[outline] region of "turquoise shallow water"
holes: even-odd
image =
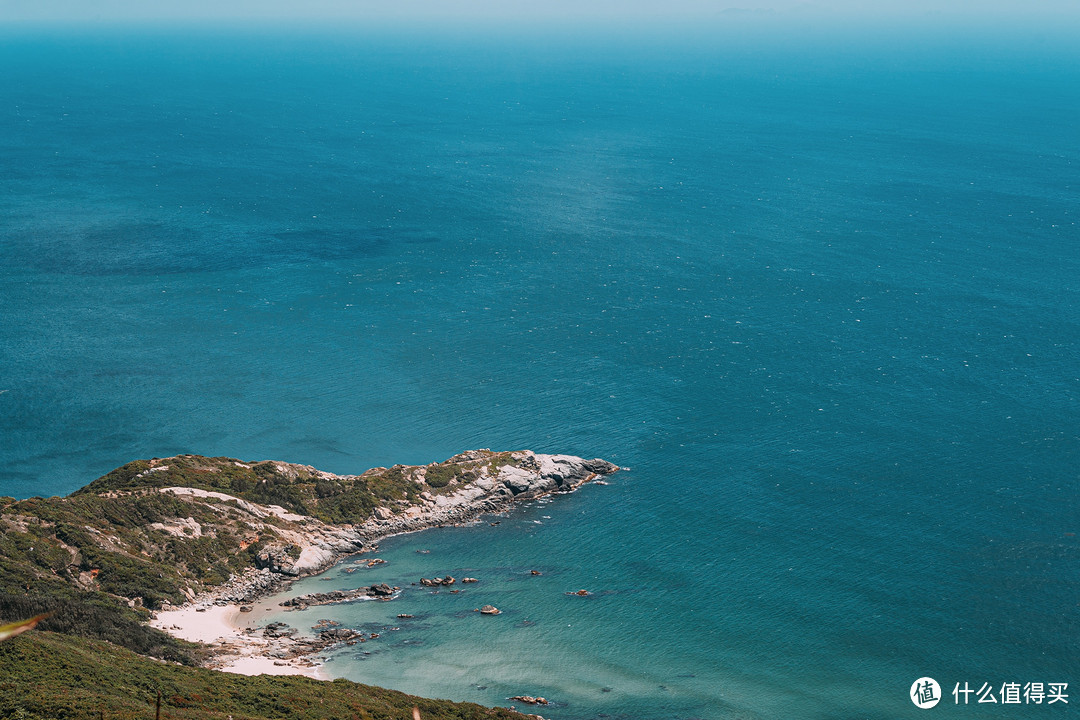
[[[755,718],[918,717],[906,694],[912,682],[1077,682],[1078,490],[1077,136],[1072,125],[1080,103],[1074,50],[981,38],[950,44],[914,34],[873,42],[754,38],[702,47],[565,40],[222,33],[181,36],[114,31],[94,35],[9,33],[0,47],[0,149],[0,494],[66,493],[127,460],[182,452],[291,460],[338,472],[438,460],[474,446],[600,456],[632,469],[598,486],[472,528],[437,530],[385,542],[386,567],[303,581],[318,590],[370,579],[408,587],[401,600],[287,614],[381,628],[408,611],[416,621],[332,657],[334,673],[425,694],[499,704],[519,692],[551,697],[550,718]],[[423,575],[449,572],[482,578],[462,595],[429,595],[407,586]],[[1043,717],[1061,710],[1044,706],[955,707],[950,715]],[[492,619],[470,612],[488,601],[506,610]]]

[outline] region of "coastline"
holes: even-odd
[[[260,569],[251,568],[178,607],[167,607],[154,612],[148,624],[182,640],[203,643],[210,653],[203,667],[245,675],[300,675],[320,680],[332,680],[315,656],[323,650],[350,640],[329,629],[311,638],[269,626],[260,620],[276,608],[264,600],[288,588],[298,579],[315,575],[341,562],[344,558],[378,550],[377,542],[396,535],[409,534],[433,527],[465,525],[483,514],[508,510],[517,502],[537,499],[551,494],[572,492],[584,484],[621,469],[600,459],[587,460],[567,455],[540,455],[525,451],[519,454],[528,461],[525,468],[507,466],[494,478],[485,477],[455,493],[424,499],[423,504],[409,505],[396,514],[380,513],[360,526],[346,527],[329,526],[293,536],[301,552],[293,565],[278,555]],[[478,450],[454,457],[467,460]],[[192,492],[178,488],[166,488],[164,492]]]
[[[331,679],[321,668],[321,664],[311,659],[301,646],[290,638],[270,639],[256,632],[246,632],[253,624],[244,618],[250,613],[242,613],[240,604],[233,603],[219,604],[215,598],[204,596],[196,601],[177,609],[158,611],[149,624],[178,638],[207,645],[211,650],[211,658],[205,667],[226,672],[248,675],[301,675],[321,680]]]

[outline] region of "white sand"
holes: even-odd
[[[240,613],[239,605],[229,604],[224,606],[203,602],[197,602],[178,609],[157,612],[150,624],[178,638],[214,646],[216,656],[210,667],[224,671],[247,675],[302,675],[318,679],[330,679],[317,663],[305,657],[299,657],[286,660],[273,657],[268,654],[290,644],[293,640],[286,638],[272,641],[259,633],[242,633],[242,627],[256,624],[255,613]]]
[[[178,609],[157,612],[155,618],[150,621],[150,625],[181,639],[209,644],[225,641],[232,641],[241,635],[235,621],[239,614],[239,606],[235,605],[220,606],[212,604],[191,604]]]

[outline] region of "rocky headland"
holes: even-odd
[[[304,656],[335,643],[363,640],[343,630],[319,632],[316,638],[292,637],[291,633],[240,631],[239,615],[264,596],[283,590],[296,578],[319,573],[349,555],[373,551],[381,538],[431,527],[468,523],[482,514],[506,511],[515,503],[575,489],[619,469],[607,461],[525,451],[497,452],[476,449],[430,465],[374,468],[358,475],[336,475],[307,466],[275,461],[248,463],[233,459],[186,455],[128,463],[65,498],[0,499],[0,560],[13,591],[0,596],[0,616],[28,617],[41,612],[52,613],[44,627],[112,640],[119,636],[135,651],[190,663],[189,651],[156,637],[145,622],[178,638],[204,642],[198,663],[242,672],[309,672],[311,664]],[[314,594],[287,601],[297,608],[363,598],[392,599],[398,589],[376,585],[336,593]]]

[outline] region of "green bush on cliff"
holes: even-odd
[[[316,517],[326,522],[335,523],[358,523],[370,517],[376,505],[365,484],[357,484],[338,495],[326,497],[320,503],[316,511]]]
[[[426,467],[425,477],[425,481],[431,488],[442,488],[447,486],[456,477],[460,475],[460,467],[450,464],[433,464]]]

